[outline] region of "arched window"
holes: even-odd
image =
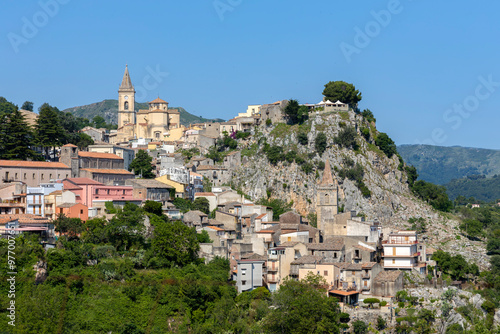
[[[126,101],[124,103],[124,110],[128,110],[129,108],[129,103],[130,102]]]
[[[324,203],[325,204],[330,204],[330,201],[329,194],[325,194]]]

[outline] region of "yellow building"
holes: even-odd
[[[110,143],[116,143],[127,142],[132,139],[142,138],[151,139],[156,141],[171,140],[170,131],[183,128],[180,123],[180,114],[178,110],[174,109],[168,109],[168,102],[158,98],[148,103],[150,108],[137,111],[135,109],[135,91],[129,73],[127,66],[118,93],[118,127],[117,132],[110,135]]]
[[[170,180],[168,175],[164,175],[155,179],[160,182],[175,188],[176,196],[176,197],[180,197],[184,198],[186,195],[186,185],[172,180]]]

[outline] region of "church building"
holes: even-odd
[[[127,65],[118,92],[118,128],[116,133],[110,134],[110,143],[114,144],[123,143],[128,143],[129,140],[141,138],[150,139],[157,141],[167,140],[172,129],[180,128],[180,114],[178,110],[174,109],[168,109],[168,102],[158,98],[148,103],[149,109],[135,111],[135,90],[131,80]]]

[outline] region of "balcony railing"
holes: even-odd
[[[364,273],[360,276],[364,279],[369,279],[370,277],[370,273]]]
[[[370,287],[368,286],[363,286],[362,289],[364,291],[369,291],[370,289]]]
[[[382,255],[382,257],[399,258],[409,258],[416,257],[420,256],[420,252],[417,252],[410,255],[395,255],[387,254],[387,256],[384,252]]]
[[[418,244],[418,241],[404,240],[386,240],[382,241],[382,244],[395,244],[393,245],[400,244],[407,245]]]

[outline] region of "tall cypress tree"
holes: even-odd
[[[4,143],[5,153],[4,158],[12,160],[25,160],[29,158],[33,158],[36,156],[36,152],[32,150],[33,144],[33,133],[31,128],[26,121],[24,116],[16,107],[15,111],[6,116],[7,126],[5,136],[6,143]]]
[[[57,108],[51,106],[47,103],[44,103],[39,109],[39,116],[37,120],[36,132],[37,144],[45,150],[45,154],[46,158],[49,158],[49,149],[54,148],[61,145],[63,138],[64,140],[65,132],[61,125],[58,117]]]

